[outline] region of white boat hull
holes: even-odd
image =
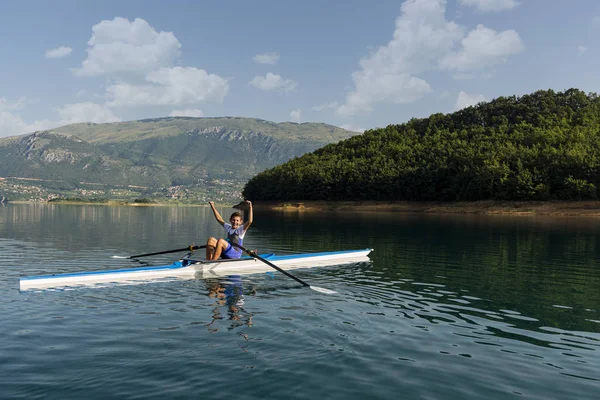
[[[144,283],[155,280],[172,279],[188,279],[212,277],[261,273],[276,270],[263,262],[254,258],[247,257],[236,260],[196,261],[182,259],[168,266],[146,267],[128,269],[85,272],[25,277],[20,279],[20,290],[42,289],[81,286],[91,286],[109,283],[129,284]],[[358,250],[278,256],[272,254],[260,256],[283,270],[364,262],[369,261],[368,255],[373,249]]]

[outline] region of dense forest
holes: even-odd
[[[519,97],[502,97],[449,114],[434,114],[427,118],[413,119],[406,123],[367,131],[363,134],[325,147],[258,174],[245,185],[243,196],[255,200],[404,200],[471,201],[492,199],[509,200],[591,199],[598,197],[600,185],[600,98],[594,93],[587,94],[577,89],[570,89],[563,92],[541,91]]]

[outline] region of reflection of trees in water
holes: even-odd
[[[598,324],[589,320],[598,320],[595,310],[600,310],[600,244],[598,222],[592,218],[461,215],[424,215],[383,212],[361,212],[357,208],[356,212],[256,213],[251,243],[266,250],[268,246],[295,250],[308,249],[319,251],[370,247],[374,248],[368,275],[377,274],[379,280],[364,279],[360,266],[337,268],[320,270],[321,274],[343,275],[344,282],[379,289],[380,282],[398,282],[404,280],[445,285],[446,290],[486,299],[479,307],[492,312],[502,309],[516,309],[526,316],[533,316],[540,321],[536,323],[522,321],[518,323],[574,330],[598,331]],[[387,296],[392,296],[395,286],[386,286]],[[419,286],[405,285],[402,289],[417,290]],[[568,310],[555,307],[555,305],[573,307]]]
[[[244,288],[241,276],[237,275],[226,278],[216,279],[205,279],[208,292],[208,297],[215,299],[213,313],[213,320],[207,325],[210,332],[218,332],[217,321],[226,319],[231,322],[227,329],[231,330],[244,325],[248,327],[252,327],[253,323],[252,319],[254,315],[244,308],[245,298],[246,295],[254,296],[257,293],[253,286],[248,286]],[[247,341],[247,335],[242,334]]]

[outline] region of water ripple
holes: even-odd
[[[374,215],[350,222],[341,215],[312,221],[309,217],[258,218],[251,239],[258,248],[327,250],[337,248],[375,247],[373,262],[293,271],[304,281],[339,292],[331,297],[311,290],[276,272],[244,276],[240,283],[226,278],[174,280],[23,293],[18,291],[18,277],[25,275],[116,268],[133,265],[107,256],[170,247],[174,243],[208,235],[210,227],[199,222],[213,216],[198,209],[60,208],[36,208],[0,215],[1,320],[0,376],[3,380],[3,396],[10,398],[201,398],[236,395],[251,399],[268,397],[303,398],[311,397],[388,399],[401,393],[404,398],[461,398],[594,399],[600,390],[600,298],[597,290],[600,270],[595,227],[581,223],[569,231],[565,226],[508,220],[436,219]],[[281,221],[285,221],[284,229],[260,224]],[[172,260],[166,256],[151,260],[158,264]],[[50,233],[41,235],[41,225]]]

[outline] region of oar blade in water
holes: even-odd
[[[337,294],[337,292],[332,290],[315,286],[310,286],[311,289],[316,291],[319,292],[326,294]]]

